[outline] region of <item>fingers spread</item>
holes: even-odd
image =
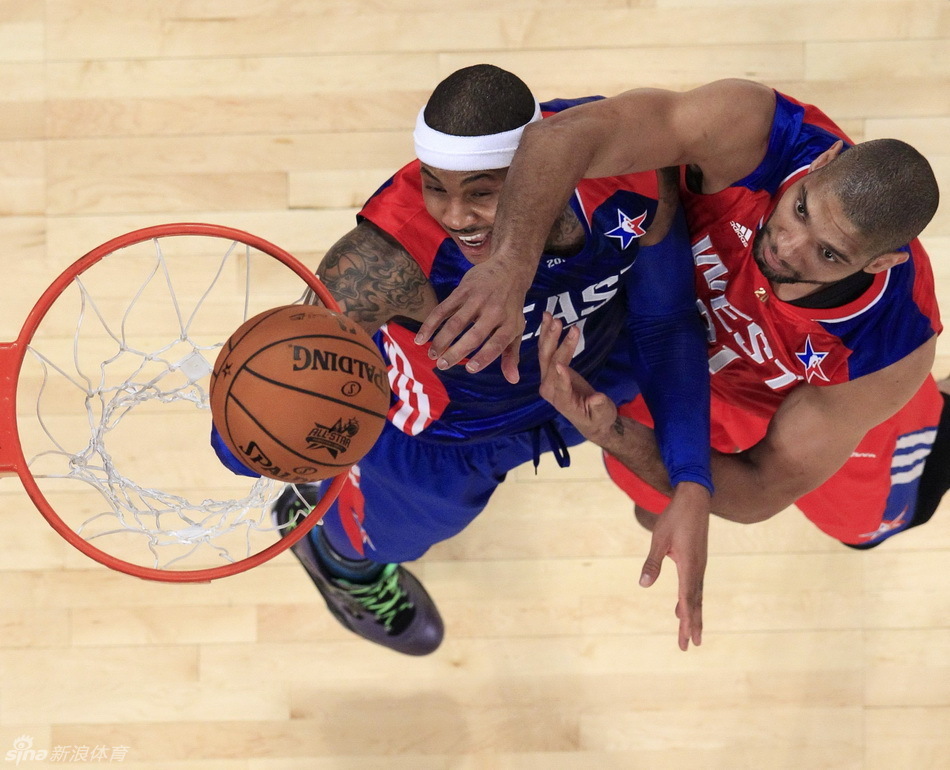
[[[492,330],[482,331],[489,324],[483,320],[476,324],[469,324],[467,315],[459,313],[448,319],[442,326],[432,340],[429,351],[429,357],[437,360],[437,366],[441,369],[445,369],[456,364],[471,353]]]
[[[420,345],[425,344],[439,328],[463,303],[463,295],[458,289],[432,310],[423,322],[415,338],[415,344]],[[459,332],[466,324],[462,323],[459,327]]]

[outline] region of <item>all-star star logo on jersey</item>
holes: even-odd
[[[608,237],[619,238],[621,242],[621,249],[625,249],[635,240],[645,235],[646,231],[642,226],[647,216],[646,210],[642,214],[635,218],[630,217],[622,211],[618,209],[618,226],[604,233]]]
[[[805,345],[805,350],[800,352],[796,352],[796,355],[802,363],[805,368],[805,375],[806,381],[810,383],[814,377],[827,382],[830,381],[821,368],[821,364],[828,354],[828,352],[819,352],[814,349],[811,342],[810,335],[807,335]]]
[[[860,534],[860,538],[870,539],[886,533],[900,528],[907,523],[908,506],[905,506],[899,515],[892,520],[884,520],[875,531]]]

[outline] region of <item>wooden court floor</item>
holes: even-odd
[[[302,570],[287,554],[249,573],[204,585],[164,586],[113,573],[72,550],[43,522],[15,478],[0,480],[0,769],[110,764],[137,770],[353,770],[681,768],[950,769],[950,500],[929,524],[868,553],[853,553],[814,530],[795,509],[748,529],[717,520],[712,523],[703,646],[683,654],[676,648],[672,565],[649,591],[635,585],[648,543],[623,498],[606,480],[595,450],[577,449],[570,471],[517,469],[473,527],[414,565],[444,613],[448,639],[434,656],[409,660],[349,636],[330,617]],[[541,99],[612,93],[637,85],[685,89],[727,75],[755,78],[823,108],[858,140],[883,136],[906,138],[930,158],[950,198],[950,4],[945,0],[391,0],[0,0],[0,333],[13,340],[33,300],[64,266],[108,238],[146,225],[187,220],[227,224],[266,237],[312,264],[352,222],[357,205],[411,155],[411,125],[432,86],[459,66],[488,61],[520,74]],[[950,207],[945,202],[923,238],[933,258],[942,304],[950,309]],[[188,448],[156,458],[144,448],[143,461],[187,468]],[[950,341],[940,343],[937,374],[950,374]]]

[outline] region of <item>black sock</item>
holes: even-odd
[[[932,449],[926,460],[920,479],[913,517],[904,531],[925,523],[930,520],[943,497],[950,487],[950,395],[941,392],[944,404]],[[874,543],[862,544],[843,544],[851,548],[865,550],[875,547],[885,540],[880,540]]]
[[[323,526],[315,526],[309,535],[310,540],[321,563],[328,572],[334,577],[356,583],[372,583],[378,578],[385,565],[367,559],[353,560],[340,555],[329,543],[323,531]]]
[[[944,495],[950,487],[950,395],[941,392],[944,405],[932,450],[925,462],[919,485],[915,513],[910,527],[926,523],[932,516]]]

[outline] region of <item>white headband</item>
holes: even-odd
[[[420,161],[435,168],[451,171],[477,171],[508,167],[511,163],[525,126],[495,134],[476,136],[459,136],[442,133],[428,126],[424,120],[424,107],[418,115],[413,135],[416,155]],[[535,100],[535,111],[528,124],[541,119],[540,105]]]

